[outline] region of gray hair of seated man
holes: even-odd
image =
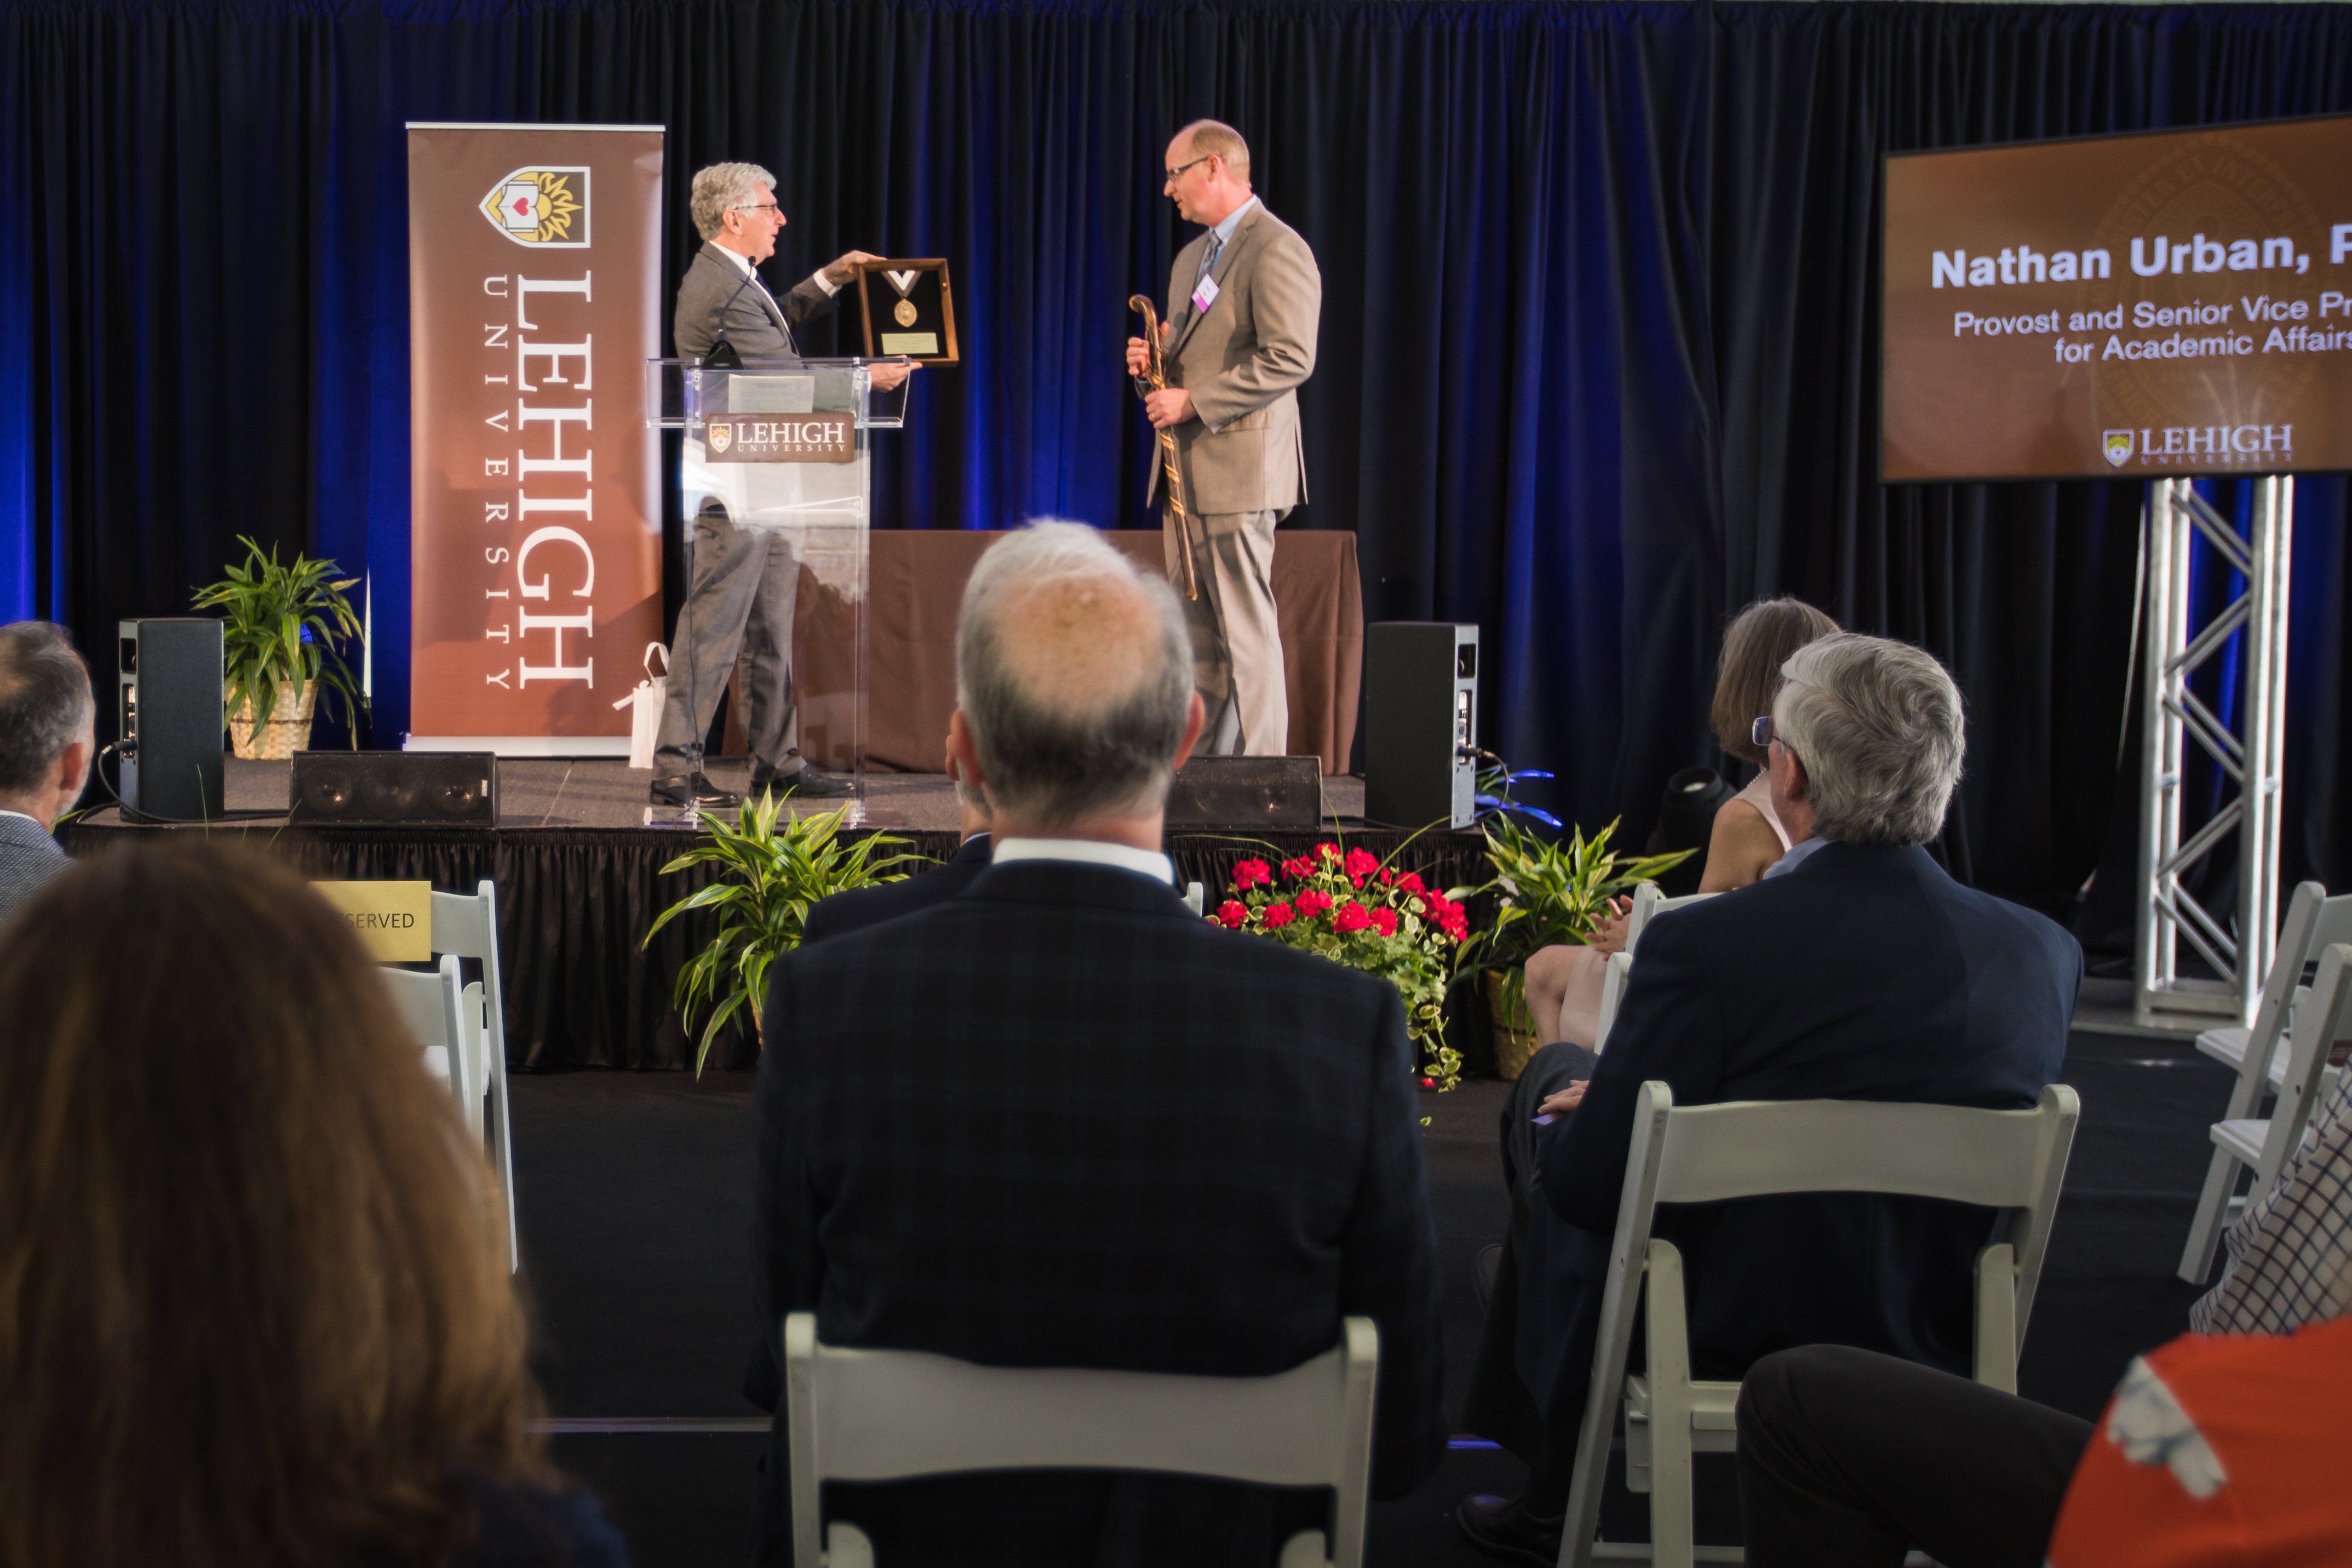
[[[1815,835],[1858,846],[1920,845],[1937,836],[1960,773],[1966,747],[1962,699],[1950,676],[1932,655],[1908,643],[1854,633],[1841,633],[1811,642],[1790,656],[1781,668],[1785,681],[1774,703],[1774,731],[1804,768]]]
[[[1045,828],[1066,828],[1091,818],[1140,815],[1163,804],[1188,717],[1193,685],[1192,654],[1181,608],[1165,580],[1139,570],[1096,530],[1085,525],[1043,518],[992,547],[978,562],[962,598],[957,642],[958,695],[997,814]],[[1097,660],[1117,662],[1090,693],[1079,693],[1034,668],[1048,653],[1007,622],[1005,612],[1045,591],[1064,590],[1075,610],[1096,620]],[[1081,591],[1089,584],[1110,590],[1112,598],[1089,603]]]
[[[774,189],[774,176],[762,166],[747,162],[727,162],[707,166],[693,176],[690,190],[690,213],[698,231],[704,240],[713,239],[723,231],[723,213],[751,204],[760,184]]]
[[[982,819],[992,818],[992,810],[984,789],[958,776],[954,780],[954,789],[960,806],[973,812]]]
[[[46,786],[60,755],[89,732],[94,718],[94,700],[87,667],[64,629],[50,622],[27,621],[0,626],[0,795],[13,796]]]

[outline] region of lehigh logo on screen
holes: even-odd
[[[589,245],[588,167],[520,168],[495,183],[479,207],[488,221],[513,243],[532,247],[584,248]]]
[[[2130,460],[2134,446],[2134,431],[2126,430],[2108,430],[2104,433],[2104,453],[2112,466],[2122,466]]]
[[[722,421],[714,421],[707,425],[708,444],[714,455],[722,455],[728,452],[732,443],[733,432],[731,425]]]

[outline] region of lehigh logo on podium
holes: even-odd
[[[584,248],[589,245],[588,167],[520,168],[498,182],[481,203],[480,211],[498,230],[514,243],[530,247]]]
[[[2134,434],[2131,430],[2107,430],[2104,434],[2104,452],[2106,459],[2112,466],[2121,466],[2128,462],[2133,454]]]
[[[732,443],[733,433],[732,426],[724,421],[713,421],[706,426],[707,443],[713,455],[723,455],[729,450]]]

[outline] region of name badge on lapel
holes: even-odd
[[[1218,283],[1213,277],[1203,277],[1190,298],[1195,314],[1205,314],[1221,292]]]

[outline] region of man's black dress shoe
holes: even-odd
[[[1518,1500],[1477,1494],[1464,1499],[1454,1513],[1459,1531],[1473,1545],[1493,1556],[1528,1564],[1532,1568],[1552,1568],[1559,1557],[1563,1522],[1562,1518],[1541,1519],[1526,1512]]]
[[[782,797],[829,798],[845,796],[852,792],[850,779],[824,773],[812,765],[805,765],[793,772],[756,773],[751,780],[750,792],[755,798],[771,789]]]
[[[676,776],[653,780],[650,789],[650,799],[656,804],[681,807],[691,805],[698,808],[722,810],[740,805],[741,797],[715,784],[699,771],[690,776]]]

